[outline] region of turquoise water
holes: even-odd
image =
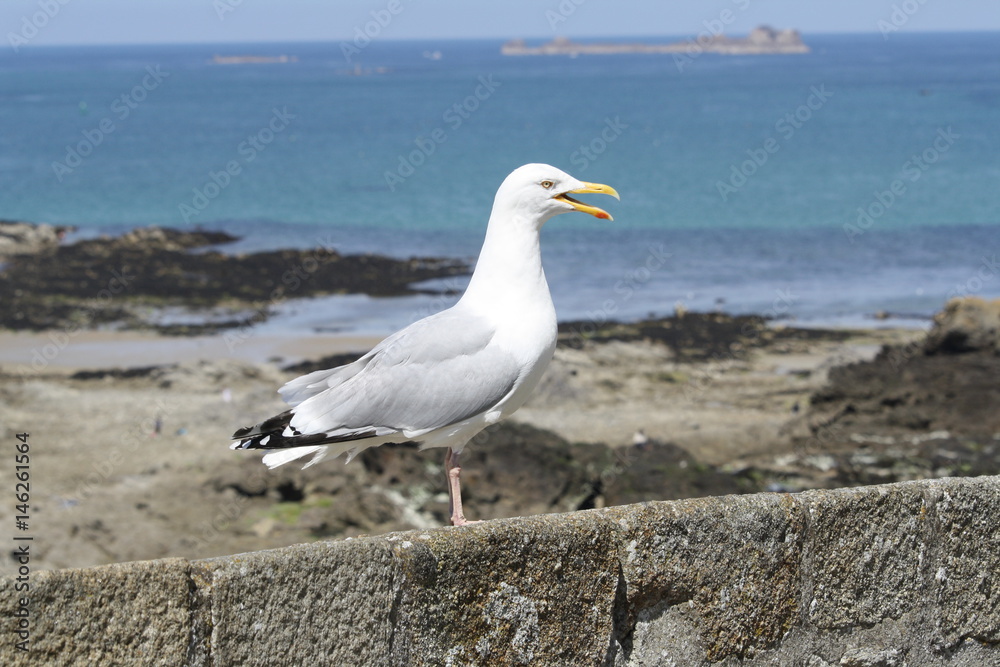
[[[1000,38],[987,33],[806,37],[814,52],[806,56],[698,57],[678,67],[672,56],[502,57],[497,42],[374,42],[348,63],[337,44],[23,49],[0,57],[0,217],[75,224],[84,235],[148,224],[224,228],[246,237],[237,250],[333,242],[344,251],[476,256],[495,188],[510,170],[528,161],[550,162],[583,179],[614,184],[623,200],[605,202],[617,220],[611,224],[578,215],[557,217],[543,233],[546,266],[561,318],[632,318],[671,311],[678,301],[690,308],[766,312],[816,323],[860,323],[879,309],[926,317],[951,294],[1000,295],[1000,269],[994,270],[1000,222]],[[311,321],[348,329],[389,329],[414,313],[415,300],[326,300]],[[213,54],[291,55],[295,63],[218,66]]]

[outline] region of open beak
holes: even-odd
[[[620,196],[614,188],[610,186],[601,184],[584,182],[584,187],[570,191],[559,195],[553,198],[570,204],[575,209],[582,212],[587,213],[601,219],[613,220],[613,217],[608,213],[600,208],[583,203],[569,196],[570,193],[575,194],[598,193],[610,195],[620,200]]]

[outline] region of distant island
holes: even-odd
[[[233,55],[229,56],[215,54],[212,59],[212,63],[220,65],[262,64],[276,64],[293,63],[298,61],[297,56],[281,55],[272,56],[254,55]]]
[[[800,32],[794,29],[776,30],[768,26],[758,26],[746,38],[736,38],[707,34],[696,39],[664,44],[624,43],[579,43],[560,37],[539,46],[528,46],[523,39],[510,40],[501,47],[501,54],[512,56],[548,55],[569,55],[652,54],[690,53],[694,51],[733,55],[797,54],[809,53],[810,49],[803,43]]]

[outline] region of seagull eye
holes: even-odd
[[[540,185],[545,189],[551,189],[554,185],[553,181],[549,180],[545,180],[540,183]]]

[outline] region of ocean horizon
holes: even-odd
[[[636,319],[685,309],[764,314],[802,324],[832,326],[921,325],[952,296],[1000,297],[997,249],[1000,225],[1000,43],[995,33],[803,35],[812,52],[804,55],[726,56],[710,54],[504,57],[500,41],[374,41],[352,52],[339,42],[99,47],[29,47],[0,54],[0,218],[76,225],[76,238],[149,225],[225,230],[242,238],[228,252],[331,244],[341,252],[461,257],[473,261],[481,244],[494,192],[507,173],[525,162],[548,162],[582,179],[613,184],[623,201],[600,202],[616,219],[610,223],[575,214],[557,217],[543,231],[543,258],[560,320]],[[397,300],[350,296],[284,304],[267,328],[387,333],[429,309],[447,306],[447,299],[424,295]],[[235,56],[252,56],[273,62],[222,64]]]

